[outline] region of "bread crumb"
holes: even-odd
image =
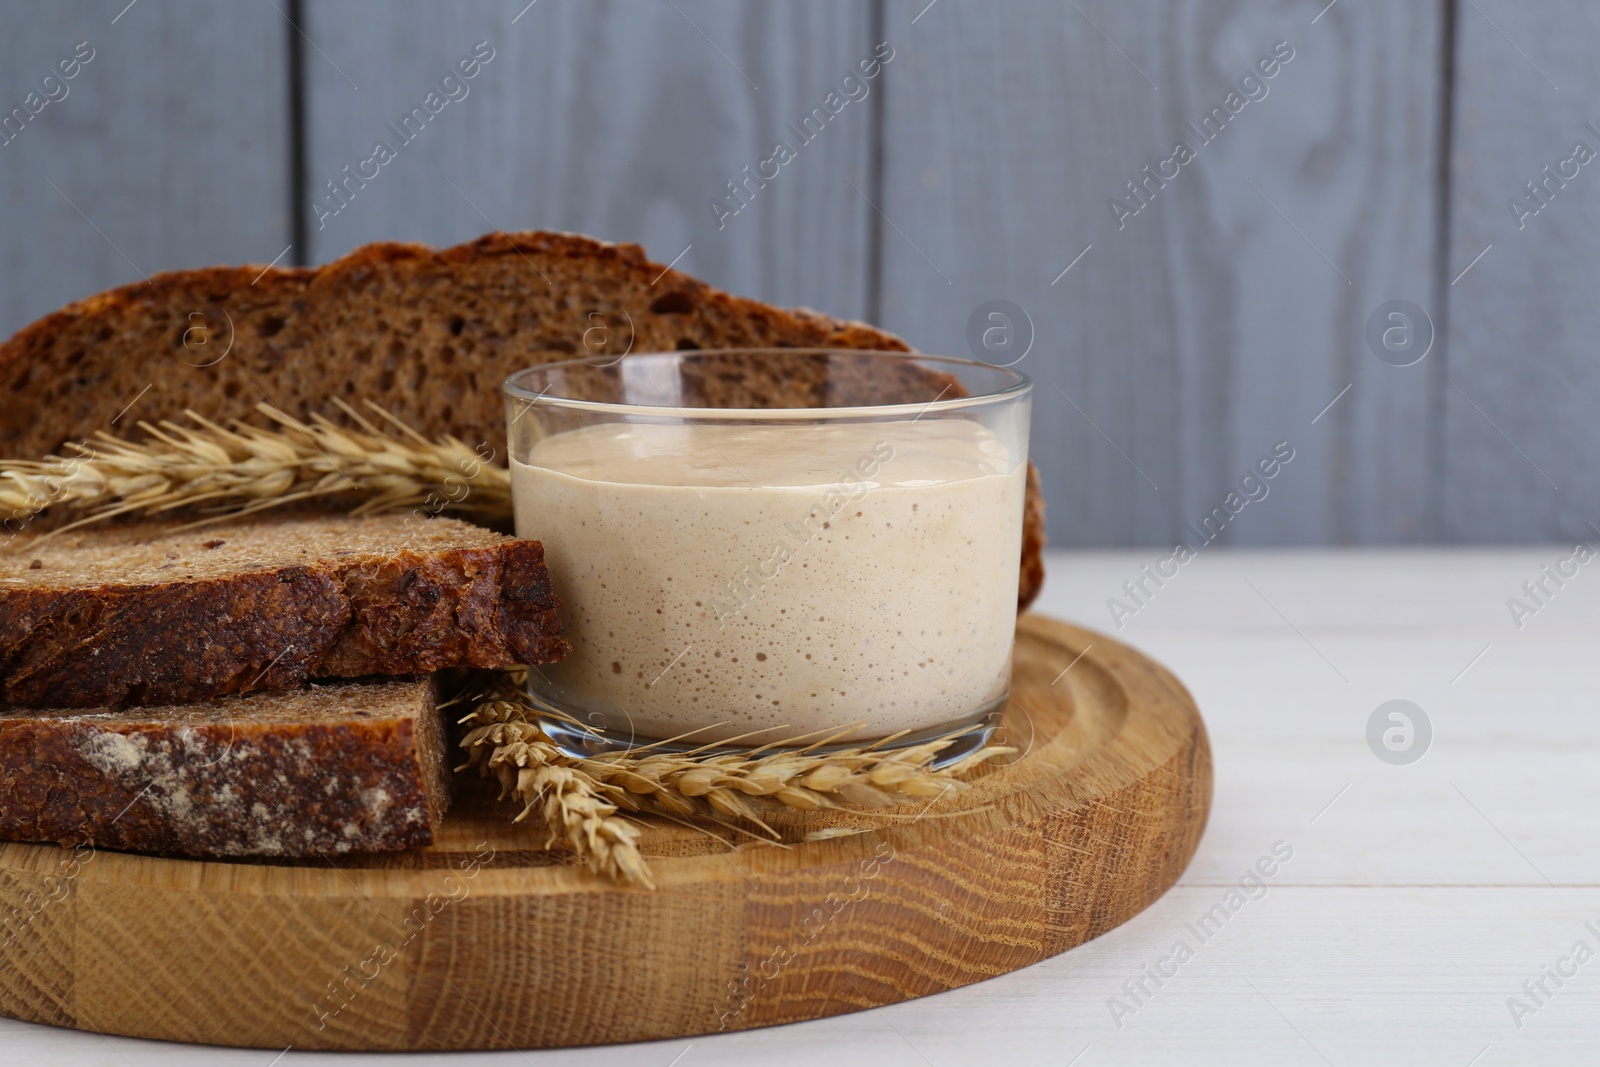
[[[87,761],[102,773],[114,776],[118,776],[137,770],[144,761],[143,747],[121,733],[107,731],[95,733],[80,750]]]

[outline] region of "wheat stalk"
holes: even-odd
[[[234,515],[318,497],[351,494],[364,498],[353,510],[359,514],[422,505],[432,511],[463,510],[503,516],[512,512],[507,468],[491,465],[455,436],[430,441],[369,400],[368,407],[397,429],[389,433],[337,398],[332,401],[357,427],[347,429],[317,414],[306,424],[263,402],[256,409],[277,425],[272,430],[235,421],[225,428],[190,410],[184,413],[190,424],[139,422],[146,438],[136,442],[101,432],[41,461],[0,461],[0,516],[13,526],[54,505],[89,513],[75,525],[132,512],[151,513],[200,506]]]
[[[747,753],[695,754],[644,750],[574,758],[561,751],[542,730],[514,672],[502,672],[496,683],[473,699],[473,710],[459,721],[471,727],[461,743],[469,758],[462,770],[473,767],[500,780],[503,796],[513,796],[525,804],[519,821],[538,806],[554,841],[560,837],[595,872],[626,883],[652,885],[648,866],[636,848],[638,829],[618,812],[713,820],[731,819],[751,823],[773,839],[780,837],[761,816],[765,810],[862,810],[933,801],[968,785],[958,776],[1013,749],[989,745],[944,768],[929,766],[954,739],[947,738],[900,749],[867,746],[832,752],[814,751],[822,742],[798,749],[767,745]]]

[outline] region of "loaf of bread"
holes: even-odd
[[[316,269],[211,268],[170,273],[81,300],[34,323],[0,346],[0,455],[33,460],[102,429],[125,430],[137,421],[176,418],[189,408],[221,423],[235,417],[260,421],[254,406],[265,399],[296,417],[330,411],[329,398],[376,401],[428,436],[449,433],[505,454],[500,383],[522,367],[582,356],[609,359],[640,352],[739,347],[821,347],[908,350],[899,338],[872,327],[734,297],[653,262],[635,244],[612,245],[573,235],[531,232],[493,235],[442,252],[415,245],[373,244]],[[1018,607],[1031,603],[1043,579],[1044,512],[1035,472],[1030,469]],[[739,376],[723,401],[766,406],[789,402],[807,383]],[[932,372],[900,400],[922,401],[946,380]]]
[[[406,849],[431,844],[450,799],[447,746],[431,680],[392,680],[373,684],[312,685],[288,693],[258,693],[205,704],[119,711],[47,713],[35,709],[0,711],[0,838],[201,856],[293,856]]]
[[[29,535],[0,556],[0,701],[34,708],[186,704],[249,691],[293,689],[308,679],[427,674],[450,666],[498,667],[554,661],[566,651],[541,545],[452,519],[387,516],[284,515],[272,513],[184,530],[159,522],[91,526],[50,536]]]

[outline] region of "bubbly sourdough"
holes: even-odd
[[[1009,675],[1026,469],[985,427],[966,420],[931,420],[852,425],[596,425],[546,438],[513,471],[519,535],[544,540],[571,650],[564,663],[539,670],[563,702],[652,740],[700,729],[696,739],[717,740],[771,727],[785,734],[853,726],[857,738],[962,721],[1005,696]]]

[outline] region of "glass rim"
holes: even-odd
[[[817,418],[895,416],[917,411],[916,419],[925,415],[994,405],[1026,396],[1033,390],[1033,380],[1013,367],[957,357],[887,350],[819,346],[815,347],[752,347],[657,351],[624,355],[610,364],[595,364],[591,358],[580,357],[527,367],[512,373],[502,384],[502,393],[508,400],[598,414],[637,415],[681,419],[799,420]],[[686,407],[668,402],[658,405],[575,399],[530,389],[522,382],[528,376],[577,367],[601,369],[635,359],[655,357],[690,358],[753,354],[865,356],[886,362],[919,362],[936,371],[942,367],[968,367],[1001,373],[1011,380],[1001,389],[948,399],[885,404],[795,408]]]

